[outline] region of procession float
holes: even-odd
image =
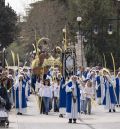
[[[58,57],[57,58],[52,56],[52,55],[48,50],[49,47],[47,43],[46,44],[46,40],[49,41],[49,39],[45,38],[43,38],[39,40],[36,45],[32,45],[34,46],[34,52],[33,59],[31,63],[31,65],[32,73],[37,76],[42,76],[48,72],[51,67],[55,72],[57,71],[62,72],[62,66],[61,59],[62,58]],[[57,47],[55,48],[56,52],[60,52],[61,51],[59,47]],[[43,41],[43,45],[41,42]],[[41,47],[40,45],[41,44]]]

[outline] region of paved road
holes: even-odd
[[[108,112],[104,110],[103,106],[98,106],[93,108],[93,114],[91,115],[81,115],[77,124],[70,124],[66,123],[69,121],[65,118],[60,118],[59,119],[58,114],[51,112],[49,116],[43,115],[39,115],[39,111],[37,107],[36,97],[32,96],[31,96],[29,104],[28,102],[27,114],[23,116],[19,116],[15,115],[15,111],[13,110],[10,114],[9,118],[10,122],[10,129],[73,129],[71,128],[78,129],[120,129],[120,109],[117,109],[117,113],[108,113]]]

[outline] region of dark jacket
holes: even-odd
[[[11,104],[8,96],[7,89],[5,87],[1,86],[0,87],[0,96],[5,100],[6,104],[5,107],[7,111],[8,109],[8,112],[11,108]]]

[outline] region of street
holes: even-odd
[[[9,126],[10,129],[120,129],[120,0],[0,0],[0,129]],[[102,105],[98,105],[96,101],[100,102]],[[7,112],[10,111],[7,117]]]
[[[15,110],[13,110],[10,114],[9,118],[10,122],[10,129],[57,129],[68,129],[72,128],[76,129],[80,128],[81,129],[120,129],[120,108],[118,109],[117,107],[117,112],[115,113],[109,113],[106,111],[105,111],[103,106],[101,106],[93,107],[92,115],[80,115],[80,117],[76,124],[68,124],[68,120],[65,118],[61,118],[57,117],[60,115],[57,113],[55,113],[51,112],[48,116],[44,115],[39,115],[39,110],[37,106],[37,104],[36,97],[32,95],[30,98],[30,100],[28,103],[27,113],[25,115],[21,116],[19,116],[15,115]]]

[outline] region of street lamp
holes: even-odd
[[[78,24],[79,28],[79,35],[80,33],[80,26],[82,19],[83,18],[78,16],[77,19]]]
[[[66,33],[66,29],[64,27],[63,29],[63,33]]]
[[[77,18],[77,22],[81,22],[82,20],[82,18],[78,16]]]
[[[98,26],[96,24],[93,31],[95,35],[98,35],[99,31],[98,33]]]
[[[109,24],[108,30],[108,34],[111,35],[113,34],[112,28],[112,24]]]

